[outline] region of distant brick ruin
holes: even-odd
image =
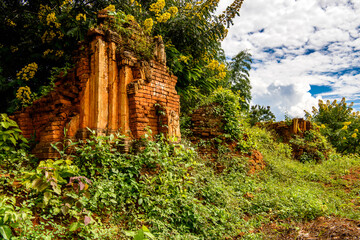
[[[269,130],[274,130],[279,137],[281,137],[283,142],[288,143],[293,137],[295,135],[302,137],[304,136],[304,132],[311,130],[312,128],[311,122],[303,119],[301,118],[293,118],[291,122],[287,123],[283,121],[279,122],[269,123],[265,123],[264,126]]]
[[[74,139],[86,139],[89,135],[87,128],[94,130],[99,134],[109,134],[120,130],[124,134],[130,139],[137,139],[144,135],[149,127],[154,135],[163,133],[167,136],[180,140],[179,113],[180,109],[179,102],[179,96],[175,89],[177,78],[169,73],[166,66],[166,58],[164,45],[161,39],[155,39],[154,60],[144,61],[136,58],[134,53],[128,50],[118,51],[122,41],[118,34],[109,30],[105,31],[94,29],[88,32],[88,39],[83,45],[79,52],[75,67],[64,77],[60,78],[56,83],[55,90],[48,95],[34,102],[33,105],[15,113],[13,119],[17,122],[25,137],[29,139],[33,138],[38,143],[32,151],[39,159],[54,158],[58,156],[49,143],[60,142],[64,137],[64,129],[67,129],[67,138]]]

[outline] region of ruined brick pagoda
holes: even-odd
[[[35,139],[37,143],[32,152],[40,159],[51,158],[59,156],[49,144],[63,140],[65,128],[67,132],[67,138],[74,139],[83,139],[89,136],[88,128],[94,130],[99,134],[108,134],[119,131],[130,139],[137,139],[144,135],[149,127],[154,135],[163,132],[166,136],[180,139],[179,114],[179,96],[175,89],[177,78],[169,73],[166,66],[166,58],[164,45],[161,39],[154,39],[154,46],[153,59],[146,61],[138,59],[134,53],[128,50],[119,51],[119,47],[122,43],[122,39],[117,33],[107,30],[91,29],[88,34],[88,38],[79,51],[75,67],[64,77],[60,78],[56,83],[55,90],[48,95],[34,102],[32,106],[26,108],[14,114],[13,119],[17,122],[25,137]]]

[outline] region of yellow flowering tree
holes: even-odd
[[[161,35],[165,43],[169,69],[178,77],[177,91],[181,95],[182,111],[185,112],[220,86],[226,87],[232,84],[226,84],[229,80],[229,68],[220,45],[221,40],[225,38],[227,33],[226,27],[231,25],[229,21],[238,14],[242,1],[232,1],[237,4],[231,4],[228,9],[218,16],[215,11],[219,4],[219,0],[188,1],[153,0],[155,1],[140,1],[142,8],[141,15],[137,15],[138,18],[152,18],[154,24],[152,28],[153,35]],[[229,12],[234,12],[233,16],[229,16]]]
[[[8,36],[0,39],[1,50],[0,55],[1,62],[0,69],[0,92],[5,100],[0,102],[0,112],[14,110],[14,106],[11,105],[12,99],[16,98],[17,89],[22,86],[29,86],[33,92],[42,95],[42,87],[47,85],[51,86],[52,70],[71,65],[72,59],[72,54],[78,47],[77,43],[84,38],[89,28],[97,25],[97,13],[105,8],[109,12],[122,12],[126,16],[125,20],[139,25],[147,36],[161,36],[166,46],[167,61],[169,69],[178,76],[178,90],[182,97],[183,105],[193,105],[202,97],[209,94],[219,86],[225,86],[224,82],[229,78],[229,70],[219,42],[225,37],[232,20],[239,12],[243,0],[234,0],[223,13],[218,16],[215,12],[220,0],[204,0],[200,1],[190,0],[183,1],[163,0],[133,0],[113,1],[103,0],[93,1],[61,0],[38,1],[34,0],[20,1],[4,0],[2,4],[3,12],[0,17],[4,24],[0,25],[1,36]],[[30,80],[26,80],[32,75],[24,75],[23,67],[32,63],[37,63],[36,75]],[[146,42],[138,42],[134,40],[132,44],[136,48],[147,48]],[[206,67],[214,60],[220,64],[214,70]]]
[[[346,98],[341,98],[343,99],[339,102],[336,100],[332,101],[332,102],[328,100],[325,102],[319,99],[318,108],[314,107],[312,113],[306,112],[306,115],[309,120],[313,121],[323,135],[326,136],[331,143],[339,152],[344,153],[360,153],[360,141],[358,132],[360,128],[360,117],[359,112],[354,112],[352,107],[354,103],[348,104],[346,102]]]
[[[95,16],[94,10],[90,10],[93,6],[80,1],[70,0],[56,1],[52,0],[46,1],[37,1],[33,0],[23,1],[16,1],[4,0],[2,3],[2,13],[0,19],[7,24],[0,25],[1,35],[6,37],[0,39],[1,50],[0,53],[0,93],[4,99],[0,103],[0,112],[11,112],[22,106],[32,104],[27,95],[34,97],[44,93],[42,89],[51,83],[52,75],[59,73],[53,69],[59,69],[71,63],[72,53],[77,47],[77,42],[82,39]],[[90,20],[86,17],[90,13]],[[19,103],[18,106],[13,103]]]

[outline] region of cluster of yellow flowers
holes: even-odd
[[[61,6],[59,7],[61,8],[71,4],[73,1],[74,0],[64,0]]]
[[[343,123],[344,125],[342,129],[343,130],[347,130],[348,126],[351,124],[350,120],[349,122],[345,122]]]
[[[43,54],[44,57],[53,52],[53,50],[49,49],[48,49],[44,51]]]
[[[349,126],[351,123],[351,121],[347,122],[342,123],[346,126]]]
[[[38,13],[38,17],[40,21],[42,21],[46,20],[47,12],[51,11],[51,8],[49,6],[40,4],[40,9]]]
[[[219,62],[216,60],[215,59],[211,60],[211,61],[207,66],[208,69],[213,70],[217,70],[215,69],[219,66]]]
[[[227,70],[227,69],[224,63],[221,63],[217,69],[218,71],[223,72]]]
[[[149,18],[144,21],[145,32],[151,32],[152,28],[154,23],[152,18]]]
[[[175,16],[178,12],[178,8],[174,6],[170,7],[165,13],[161,13],[163,10],[165,6],[165,0],[157,0],[157,2],[152,4],[151,4],[149,9],[150,11],[155,13],[156,18],[157,22],[167,22],[170,18]]]
[[[16,23],[14,23],[11,19],[7,19],[6,21],[6,25],[13,27],[17,26],[16,25]]]
[[[116,10],[115,6],[111,4],[104,9],[111,12],[115,12]]]
[[[57,38],[62,39],[64,36],[64,34],[60,31],[55,32],[52,30],[48,31],[45,31],[45,32],[42,37],[42,41],[43,43],[47,42],[50,43],[56,36],[58,34]]]
[[[57,50],[55,54],[56,57],[62,57],[64,53],[65,52],[61,50]]]
[[[55,26],[55,28],[60,28],[61,25],[58,21],[57,23],[57,18],[55,14],[55,12],[53,12],[49,13],[46,17],[46,21],[47,25],[51,27]]]
[[[343,123],[344,125],[342,129],[340,130],[347,130],[349,125],[351,124],[350,120],[349,122],[345,122]],[[352,138],[356,138],[357,137],[357,133],[360,131],[357,129],[355,129],[351,136]],[[343,137],[343,140],[346,140],[346,137]]]
[[[44,31],[46,32],[43,34],[41,38],[42,38],[42,42],[44,43],[47,42],[51,42],[56,36],[55,32],[52,30],[48,31]]]
[[[140,8],[140,14],[142,11],[141,7],[143,6],[139,3],[139,2],[135,1],[135,6]]]
[[[178,59],[178,61],[182,62],[187,63],[190,58],[191,57],[187,56],[181,55]]]
[[[79,21],[82,19],[85,21],[86,21],[86,14],[79,13],[76,17],[76,20]]]
[[[135,21],[135,17],[134,16],[129,14],[129,15],[126,16],[126,19],[129,21]]]
[[[64,35],[60,30],[61,24],[58,20],[58,19],[55,12],[53,12],[51,8],[47,5],[40,5],[40,9],[38,13],[38,17],[42,23],[47,25],[49,28],[44,33],[41,38],[43,43],[50,43],[53,39],[57,38],[62,39]],[[62,5],[67,4],[72,2],[72,0],[65,0]]]
[[[157,15],[156,18],[157,21],[160,22],[164,22],[164,23],[168,21],[171,17],[171,14],[169,12],[165,12],[165,13]]]
[[[357,129],[355,129],[353,134],[352,135],[353,138],[356,138],[357,137],[357,133],[360,131]]]
[[[220,64],[217,60],[214,59],[210,61],[210,62],[207,66],[207,68],[213,71],[217,71],[219,72],[217,76],[216,77],[220,79],[224,79],[226,76],[227,72],[227,68],[225,64],[223,63]]]
[[[23,80],[27,81],[33,78],[38,69],[38,65],[34,62],[29,64],[20,70],[17,74],[17,78]]]
[[[55,51],[51,49],[47,49],[47,50],[43,52],[43,56],[45,57],[50,54],[54,52]],[[55,56],[58,57],[62,57],[64,53],[64,51],[62,50],[58,50],[55,52]]]
[[[190,3],[186,3],[185,8],[183,9],[187,10],[191,10],[192,8],[192,4]]]
[[[26,105],[31,103],[32,102],[31,91],[29,87],[27,86],[23,87],[21,87],[17,90],[16,97],[16,98],[20,100],[22,105]]]
[[[14,46],[10,46],[10,49],[12,53],[13,53],[19,50],[18,47]]]
[[[163,9],[165,6],[165,0],[157,0],[157,2],[150,5],[150,6],[149,10],[155,13],[155,14],[159,14]]]
[[[219,72],[219,75],[218,73],[217,78],[222,79],[224,79],[226,76],[227,72],[223,71],[224,72]]]
[[[188,17],[191,13],[191,18],[192,18],[196,17],[200,19],[204,19],[206,15],[207,12],[211,12],[211,9],[215,10],[214,9],[217,7],[219,0],[208,0],[204,1],[202,0],[197,2],[196,2],[194,6],[193,7],[193,11],[187,13]],[[186,10],[186,5],[185,8]],[[189,8],[188,10],[190,10]]]
[[[171,17],[174,17],[178,12],[178,8],[174,6],[173,6],[169,8],[168,11],[171,15]]]

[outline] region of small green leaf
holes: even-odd
[[[6,129],[11,125],[7,122],[1,122],[2,127],[4,127]]]
[[[9,218],[10,215],[8,213],[7,215],[5,210],[5,213],[5,214],[3,218],[3,223],[6,223]],[[7,209],[11,211],[13,209]]]
[[[2,237],[6,240],[7,240],[11,239],[12,235],[12,232],[9,226],[5,225],[1,225],[0,228],[0,233]]]
[[[48,184],[41,179],[39,178],[35,179],[32,183],[32,187],[39,192],[41,192],[45,190],[48,186]]]
[[[70,231],[76,231],[79,227],[79,222],[74,222],[70,225],[69,230]]]
[[[143,230],[139,230],[135,236],[134,235],[134,240],[144,240],[145,238],[144,231]]]
[[[46,240],[51,240],[51,236],[47,236],[43,239]]]
[[[60,208],[62,209],[61,210],[64,215],[66,215],[69,211],[69,207],[65,206],[64,206]]]
[[[10,130],[12,129],[4,131],[4,133],[9,135],[14,133],[14,130]]]
[[[133,237],[136,235],[136,232],[132,231],[126,231],[124,232],[126,236]]]
[[[155,239],[155,236],[149,232],[144,232],[144,233],[147,237],[151,239]]]
[[[45,192],[44,195],[44,202],[46,206],[51,198],[52,198],[52,194],[49,192]]]
[[[16,144],[16,139],[15,139],[12,137],[9,138],[9,139],[13,144],[15,147],[17,143]]]

